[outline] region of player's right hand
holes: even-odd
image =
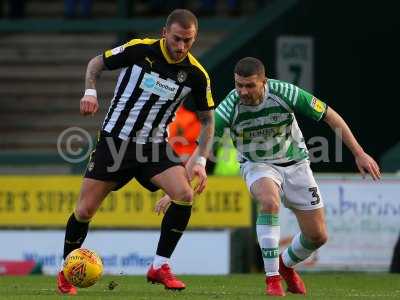
[[[380,169],[378,165],[374,159],[366,153],[364,152],[355,157],[355,161],[358,168],[364,179],[366,175],[366,173],[369,173],[373,179],[374,180],[378,180],[381,178],[381,174]]]
[[[80,113],[85,116],[89,115],[93,115],[98,111],[99,107],[98,103],[97,98],[93,96],[92,96],[87,95],[83,96],[80,102]]]
[[[206,171],[204,166],[197,163],[196,163],[189,167],[192,167],[188,169],[187,170],[189,181],[193,183],[192,184],[193,189],[196,194],[201,194],[204,190],[206,186],[207,182],[207,176]]]

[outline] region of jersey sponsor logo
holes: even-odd
[[[254,138],[262,136],[269,138],[272,137],[276,137],[276,136],[281,134],[281,131],[279,127],[275,127],[273,128],[263,128],[255,130],[247,131],[243,132],[243,137],[247,139],[252,138]]]
[[[240,122],[238,126],[239,129],[242,129],[248,127],[264,126],[265,125],[277,124],[288,120],[291,118],[289,113],[272,113],[265,117],[260,117],[253,119]]]
[[[145,73],[140,85],[140,88],[151,93],[167,99],[172,100],[174,99],[176,94],[179,87],[179,86],[175,84],[172,82],[159,78],[151,74]]]
[[[324,111],[325,107],[324,103],[318,99],[314,97],[313,96],[311,103],[312,108],[316,111],[320,113]]]

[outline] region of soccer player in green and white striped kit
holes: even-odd
[[[323,201],[317,184],[311,171],[308,151],[295,117],[296,112],[318,121],[325,121],[334,131],[339,132],[343,141],[353,154],[358,168],[363,176],[368,172],[375,181],[381,177],[377,163],[360,146],[347,125],[337,112],[312,95],[296,86],[285,82],[266,78],[264,64],[256,58],[246,57],[237,62],[234,72],[235,87],[218,106],[215,112],[215,137],[221,137],[225,129],[229,127],[231,137],[239,153],[242,175],[253,197],[260,202],[260,210],[257,220],[257,236],[263,257],[266,276],[266,294],[273,296],[285,296],[281,281],[281,275],[286,282],[290,293],[306,294],[305,284],[292,267],[307,258],[327,241],[327,232],[323,207]],[[294,238],[289,247],[279,254],[280,227],[279,223],[280,193],[284,194],[284,205],[292,210],[298,220],[300,231]],[[165,209],[168,199],[162,198],[155,208],[160,211]]]

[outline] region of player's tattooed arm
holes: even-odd
[[[199,118],[202,128],[201,126],[201,131],[199,139],[198,154],[200,156],[202,156],[206,158],[208,157],[212,146],[213,140],[215,123],[214,116],[214,111],[212,110],[210,111],[198,111],[197,114]]]
[[[102,71],[105,67],[102,55],[98,55],[90,60],[87,67],[85,81],[85,89],[96,89],[96,82],[97,80],[100,76]]]
[[[90,115],[94,115],[98,111],[99,107],[96,90],[96,82],[104,68],[104,64],[102,54],[91,59],[87,67],[85,79],[85,92],[80,102],[80,113],[85,116]]]

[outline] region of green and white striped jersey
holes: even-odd
[[[267,161],[271,163],[284,163],[294,160],[299,161],[304,159],[308,159],[308,151],[302,134],[296,120],[294,113],[300,113],[317,121],[321,120],[325,114],[327,109],[327,105],[309,93],[292,84],[277,80],[269,79],[265,86],[265,92],[264,101],[260,104],[256,106],[245,105],[241,103],[238,94],[234,88],[218,106],[215,112],[215,118],[216,122],[215,131],[215,136],[220,138],[223,134],[225,129],[229,127],[232,140],[239,153],[239,160],[242,161],[248,160],[253,161]]]

